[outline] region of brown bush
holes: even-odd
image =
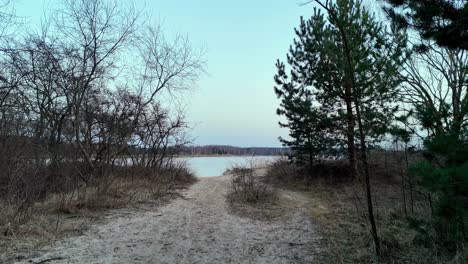
[[[229,170],[229,172],[231,175],[231,185],[230,191],[227,197],[230,202],[245,203],[251,204],[260,203],[266,203],[271,202],[276,200],[278,196],[276,190],[264,180],[264,177],[259,175],[256,172],[255,166],[252,165],[248,166],[236,166]]]
[[[175,188],[184,188],[197,180],[185,164],[175,164],[162,169],[157,170],[146,168],[134,167],[110,168],[104,173],[92,178],[85,182],[76,175],[68,174],[66,168],[55,174],[47,174],[47,168],[33,175],[33,171],[24,169],[22,177],[10,178],[22,180],[14,184],[8,184],[8,192],[3,193],[3,197],[0,197],[0,236],[10,236],[16,233],[21,226],[30,222],[35,222],[37,211],[47,211],[39,213],[57,213],[64,214],[76,213],[83,209],[94,210],[117,208],[133,203],[147,202],[168,194],[173,194]]]
[[[304,187],[310,186],[317,179],[321,179],[331,183],[346,182],[351,180],[349,171],[349,167],[346,161],[340,160],[322,161],[316,164],[299,166],[292,164],[287,159],[280,159],[273,163],[269,167],[266,174],[269,182],[276,184],[283,184]]]

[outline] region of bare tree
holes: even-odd
[[[16,23],[15,18],[14,11],[12,6],[13,0],[0,0],[0,40],[8,35],[8,31],[11,26]]]
[[[139,44],[137,47],[142,63],[141,74],[141,80],[139,88],[139,93],[145,98],[144,105],[152,102],[158,94],[164,91],[171,93],[190,88],[194,81],[198,79],[199,75],[203,72],[204,62],[202,61],[203,51],[197,52],[193,50],[192,46],[187,37],[178,35],[172,41],[168,41],[162,33],[162,28],[159,26],[149,26],[142,30],[138,38]]]
[[[77,1],[65,0],[63,8],[56,13],[53,19],[58,38],[63,39],[63,45],[66,58],[64,67],[71,81],[71,86],[67,92],[67,100],[71,106],[72,120],[75,136],[75,141],[89,167],[94,168],[89,147],[92,143],[85,140],[82,134],[82,115],[84,103],[91,93],[92,87],[98,87],[105,77],[110,78],[116,65],[115,60],[119,51],[127,45],[138,26],[138,13],[131,8],[121,6],[115,1],[93,0],[81,0]]]
[[[430,134],[437,134],[443,131],[451,131],[456,134],[459,134],[462,128],[462,124],[466,123],[468,116],[468,81],[468,53],[463,50],[457,50],[445,48],[439,48],[433,45],[427,45],[428,49],[426,52],[414,54],[411,59],[406,62],[405,69],[402,75],[405,81],[402,99],[411,106],[417,108],[424,106],[425,109],[430,109],[434,118],[422,124],[426,128]]]
[[[10,95],[17,84],[17,79],[15,79],[9,71],[5,64],[5,51],[8,50],[8,43],[10,39],[9,32],[8,32],[14,24],[16,24],[15,16],[13,10],[11,6],[13,0],[0,0],[0,107],[2,106]]]
[[[179,92],[190,88],[203,70],[202,53],[195,52],[187,38],[178,36],[171,41],[165,39],[161,27],[147,26],[146,22],[134,8],[113,0],[63,0],[61,5],[50,14],[40,33],[34,34],[23,32],[5,42],[1,41],[0,54],[0,197],[4,195],[29,202],[46,193],[52,185],[63,191],[65,179],[71,179],[71,188],[95,183],[102,176],[107,176],[115,172],[142,168],[154,174],[159,169],[166,169],[172,166],[172,158],[182,146],[188,142],[185,131],[188,126],[182,111],[175,110],[174,104],[162,95],[177,96]],[[127,163],[128,157],[133,157],[134,163]],[[11,1],[0,0],[0,4],[9,4]],[[1,18],[7,13],[0,13]]]

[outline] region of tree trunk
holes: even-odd
[[[401,170],[400,168],[401,179],[401,183],[402,201],[402,207],[405,217],[407,217],[408,216],[406,202],[405,180],[405,173],[402,168]]]
[[[345,99],[347,114],[346,112],[347,124],[347,137],[348,153],[348,157],[350,165],[350,170],[352,178],[355,179],[357,178],[357,169],[356,154],[356,150],[354,140],[354,132],[355,124],[353,111],[352,107],[351,90],[351,85],[348,81],[345,85]]]
[[[356,99],[355,103],[356,109],[356,115],[358,123],[358,127],[360,139],[361,155],[362,162],[364,170],[365,181],[366,195],[368,211],[368,215],[371,227],[371,231],[375,246],[376,255],[379,256],[381,255],[380,248],[380,242],[377,230],[374,214],[372,199],[372,195],[371,191],[369,169],[368,162],[367,158],[365,138],[360,112],[359,104]]]

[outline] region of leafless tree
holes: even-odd
[[[405,79],[403,95],[403,101],[413,107],[418,107],[425,106],[426,109],[430,109],[435,118],[432,120],[434,123],[423,124],[430,134],[435,134],[445,131],[451,131],[458,134],[462,128],[462,124],[466,123],[468,116],[468,110],[466,106],[468,102],[468,55],[466,51],[443,48],[439,48],[434,45],[427,45],[428,51],[414,54],[411,59],[406,62],[405,69],[401,76]]]
[[[72,122],[75,136],[75,142],[88,166],[93,169],[92,155],[89,149],[91,142],[85,140],[82,133],[84,128],[82,127],[83,109],[85,102],[92,92],[92,88],[100,86],[106,78],[111,78],[116,65],[116,57],[129,41],[138,26],[138,13],[131,8],[120,6],[117,1],[87,0],[81,0],[77,1],[65,0],[63,8],[55,13],[53,19],[53,33],[57,34],[57,38],[62,40],[63,53],[65,54],[63,67],[70,81],[70,85],[66,93],[68,102],[71,107]]]
[[[172,158],[181,147],[188,142],[185,131],[188,126],[183,111],[176,111],[172,103],[163,95],[176,96],[183,90],[190,89],[203,70],[202,52],[195,52],[187,38],[179,35],[170,41],[166,39],[160,26],[148,26],[146,20],[133,6],[110,0],[63,0],[56,10],[48,14],[48,19],[39,33],[23,32],[5,42],[0,47],[0,196],[16,197],[23,201],[32,201],[45,193],[52,185],[63,188],[60,182],[70,178],[77,182],[73,188],[81,184],[91,184],[100,177],[124,169],[164,169],[171,166]],[[0,0],[0,6],[11,2]],[[0,17],[5,17],[6,13],[0,13]],[[132,157],[132,164],[126,161]]]
[[[11,26],[16,23],[15,18],[14,11],[12,5],[13,4],[13,0],[0,0],[0,40],[8,35],[9,33],[8,31]]]

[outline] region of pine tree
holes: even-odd
[[[426,155],[427,159],[416,164],[410,167],[410,174],[417,179],[418,186],[423,190],[430,193],[433,200],[433,219],[420,221],[411,217],[412,226],[416,228],[424,236],[428,236],[428,231],[431,226],[435,228],[436,237],[432,239],[447,248],[453,250],[464,242],[468,241],[468,237],[466,228],[468,216],[468,198],[467,194],[468,186],[468,135],[465,130],[464,135],[458,135],[448,132],[428,137],[424,143]]]
[[[287,147],[291,148],[290,159],[298,164],[307,164],[311,165],[318,160],[320,155],[325,154],[325,151],[331,147],[331,141],[327,135],[328,126],[326,117],[321,108],[313,105],[310,91],[303,86],[295,86],[294,82],[290,82],[285,71],[285,65],[278,61],[276,65],[278,73],[275,77],[276,86],[274,91],[281,100],[280,106],[277,110],[277,114],[286,117],[287,121],[286,123],[279,122],[280,126],[289,128],[289,132],[290,140],[285,139],[280,137],[280,141]]]
[[[333,121],[328,122],[330,130],[334,129],[342,134],[334,139],[344,138],[347,145],[351,173],[356,179],[359,174],[357,158],[356,134],[358,138],[359,151],[365,185],[368,214],[377,255],[380,255],[380,244],[374,217],[370,179],[367,161],[367,148],[372,142],[379,141],[387,130],[387,126],[391,121],[393,114],[397,109],[395,101],[400,81],[397,74],[405,57],[404,53],[406,42],[405,35],[397,32],[389,31],[371,15],[367,9],[363,8],[360,1],[346,0],[339,0],[334,3],[316,1],[325,12],[326,16],[318,9],[314,9],[314,15],[307,21],[301,20],[300,27],[295,31],[298,38],[290,49],[288,60],[291,70],[290,87],[307,87],[313,100],[312,105],[316,105],[326,114],[324,119]]]
[[[423,220],[411,218],[411,225],[418,230],[423,237],[429,238],[430,234],[427,230],[434,226],[435,237],[431,238],[445,247],[452,250],[463,243],[468,241],[468,236],[466,228],[468,221],[468,118],[468,81],[466,77],[468,73],[468,57],[462,51],[458,60],[450,65],[444,65],[440,68],[445,76],[451,76],[450,73],[457,72],[457,79],[449,79],[437,84],[444,93],[449,94],[450,100],[440,100],[435,93],[426,93],[427,97],[421,97],[413,101],[414,118],[418,121],[421,129],[426,130],[428,134],[424,141],[424,147],[423,152],[425,160],[417,163],[410,167],[410,175],[416,179],[418,187],[429,196],[431,200],[432,218]],[[456,54],[454,50],[449,50],[447,54]],[[425,52],[424,56],[431,56]]]
[[[390,18],[401,27],[412,28],[423,38],[427,40],[434,40],[438,45],[453,49],[457,48],[467,50],[468,48],[468,1],[440,0],[384,0],[391,5],[384,7],[384,9]]]

